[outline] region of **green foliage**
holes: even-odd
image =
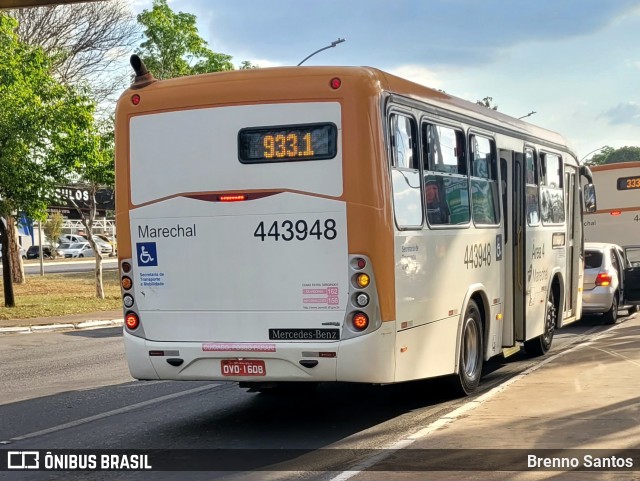
[[[49,216],[46,221],[43,225],[43,230],[48,241],[54,246],[57,246],[58,240],[62,233],[62,229],[64,218],[59,212],[55,212]],[[53,249],[52,252],[55,258],[55,249]]]
[[[189,75],[228,70],[233,70],[235,66],[231,62],[231,56],[214,52],[208,48],[207,42],[198,34],[195,15],[181,12],[177,13],[173,12],[165,0],[154,0],[152,10],[144,10],[137,18],[139,23],[143,26],[146,39],[141,45],[138,54],[144,61],[148,69],[157,79],[165,79]]]
[[[242,70],[252,69],[256,69],[260,68],[259,65],[254,64],[249,61],[243,61],[240,66],[239,69]]]
[[[23,211],[31,218],[44,219],[49,195],[72,171],[77,159],[69,154],[77,148],[76,143],[82,139],[87,129],[92,125],[94,105],[83,93],[61,84],[52,77],[50,60],[40,48],[28,46],[20,42],[15,32],[16,20],[0,12],[0,215],[7,216],[18,210]]]
[[[493,110],[498,110],[498,105],[492,105],[493,98],[491,97],[486,97],[481,100],[476,101],[476,104],[480,105]]]
[[[600,165],[627,162],[633,162],[640,161],[640,147],[634,146],[626,146],[616,149],[610,146],[605,146],[600,152],[592,156],[589,160],[585,161],[585,165]]]
[[[70,180],[79,183],[89,185],[95,188],[113,186],[115,178],[114,155],[114,122],[111,118],[92,123],[78,138],[76,142],[71,145],[71,150],[66,154],[74,157],[73,173],[76,177]]]

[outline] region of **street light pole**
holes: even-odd
[[[534,111],[532,111],[524,116],[517,118],[519,119],[523,119],[532,115],[536,114],[538,112]]]
[[[302,65],[304,62],[313,56],[322,51],[336,46],[340,43],[344,42],[346,40],[344,39],[338,38],[337,40],[332,42],[329,46],[324,47],[312,53],[305,58],[298,64],[296,65],[298,66]]]
[[[595,149],[584,156],[579,162],[579,164],[583,164],[581,163],[590,155],[603,149],[608,146],[606,146],[606,145],[599,148]]]

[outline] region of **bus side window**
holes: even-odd
[[[470,135],[471,186],[473,219],[476,224],[485,224],[494,225],[499,223],[499,192],[495,144],[493,140],[475,135]]]
[[[541,193],[541,216],[543,224],[552,224],[563,223],[565,219],[564,211],[563,178],[562,159],[558,155],[547,153],[543,154],[541,163],[543,176],[540,189]]]
[[[419,169],[419,158],[416,154],[416,132],[414,120],[409,117],[397,114],[393,114],[391,119],[393,144],[393,166],[401,168]]]
[[[392,176],[393,202],[395,218],[397,226],[402,229],[418,229],[422,227],[423,219],[423,211],[419,159],[417,152],[416,124],[413,118],[405,115],[393,113],[390,118],[390,123],[392,146],[391,172]]]
[[[534,149],[527,148],[525,151],[525,165],[526,195],[526,212],[527,222],[529,226],[533,226],[538,225],[540,221],[539,206],[538,166],[537,159]]]
[[[424,123],[422,129],[424,172],[423,182],[425,190],[425,202],[427,210],[427,218],[430,225],[464,225],[469,223],[470,219],[469,194],[466,158],[464,146],[465,142],[464,134],[461,130],[432,124]]]

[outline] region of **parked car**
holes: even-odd
[[[62,257],[67,258],[74,258],[95,257],[94,252],[88,242],[79,242],[77,243],[63,243],[58,246],[57,250],[57,254]]]
[[[40,256],[40,245],[32,245],[27,249],[26,254],[26,259],[38,259]],[[50,246],[46,245],[43,248],[43,258],[48,259],[52,257],[52,251]]]
[[[94,238],[98,241],[106,243],[110,245],[111,246],[111,250],[110,255],[116,255],[117,253],[117,243],[116,239],[107,235],[103,234],[94,234]]]
[[[582,308],[584,313],[602,313],[605,324],[615,324],[619,308],[627,308],[630,313],[637,312],[638,305],[626,306],[619,305],[623,302],[624,283],[623,272],[625,268],[631,267],[631,263],[626,259],[622,248],[616,244],[588,242],[585,245],[585,264]]]
[[[87,243],[88,239],[83,236],[75,234],[64,234],[59,238],[60,244],[81,243]],[[99,248],[101,253],[104,254],[111,255],[113,252],[113,248],[111,244],[107,241],[105,241],[95,235],[94,236],[94,240]]]

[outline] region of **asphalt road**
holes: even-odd
[[[233,383],[181,382],[132,382],[127,370],[120,328],[76,332],[1,336],[0,341],[0,363],[3,373],[0,379],[0,444],[2,448],[31,449],[282,449],[279,460],[284,461],[300,454],[286,449],[315,450],[322,448],[344,448],[334,451],[336,458],[353,455],[352,449],[382,448],[420,429],[469,400],[451,398],[444,394],[438,381],[416,382],[385,386],[342,384],[323,384],[312,394],[281,397],[246,392]],[[266,479],[330,479],[335,473],[306,469],[299,471],[222,473],[184,472],[58,472],[0,473],[10,479],[87,480],[120,479],[188,480],[223,479],[261,480]],[[487,363],[479,395],[539,362],[519,352],[507,359],[498,358]],[[557,332],[551,354],[565,349],[606,328],[597,317],[581,321]],[[257,463],[248,452],[247,466]]]

